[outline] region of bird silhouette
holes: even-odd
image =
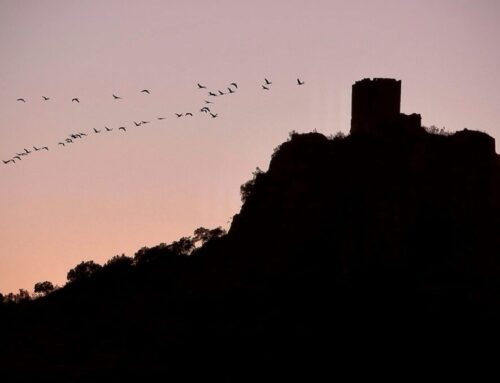
[[[229,93],[232,93],[230,94],[235,93],[235,91],[228,87],[227,90],[228,88]]]
[[[15,156],[12,158],[18,158],[16,159],[21,160],[21,157],[19,156]]]
[[[206,104],[213,104],[213,102],[206,100],[204,100]]]
[[[150,121],[141,121],[142,124],[146,124],[150,123]]]
[[[123,98],[118,96],[114,94],[112,95],[115,100],[120,99],[121,99]]]
[[[98,129],[94,128],[93,127],[94,133],[99,133],[102,131],[100,130],[96,130]]]
[[[32,152],[30,151],[25,148],[24,149],[26,153],[26,154],[30,154]]]
[[[59,142],[58,145],[66,146],[65,145],[65,143],[61,142]]]
[[[175,113],[175,114],[177,117],[178,118],[182,117],[184,115],[182,113],[178,114],[180,113]]]
[[[217,114],[215,114],[211,113],[209,114],[213,117],[211,118],[215,118],[219,115]]]
[[[25,103],[26,102],[24,98],[19,98],[15,101],[20,101]]]
[[[140,91],[142,92],[140,93],[145,93],[150,94],[150,91],[148,89],[144,89]]]
[[[141,122],[135,122],[134,120],[134,125],[137,127],[141,125]]]
[[[209,94],[207,95],[216,97],[218,95],[212,92],[207,93]]]
[[[164,117],[159,117],[156,119],[160,120],[164,120],[166,118]]]
[[[194,115],[190,112],[186,113],[185,112],[185,116],[192,116]]]
[[[210,110],[209,108],[205,107],[201,109],[200,108],[200,112],[208,113]]]
[[[109,131],[107,132],[114,130],[111,128],[107,128],[109,127],[105,126],[106,131]]]
[[[297,85],[303,85],[304,83],[304,81],[301,81],[298,77],[297,80]]]
[[[232,83],[229,85],[236,87],[234,88],[238,88],[238,85],[237,84],[233,82],[234,83]]]
[[[65,140],[67,143],[73,143],[73,140],[68,138]]]
[[[15,160],[11,159],[10,159],[6,161],[4,160],[2,160],[4,164],[6,164],[11,163],[9,162],[15,163]]]
[[[263,90],[269,90],[269,88],[263,85],[262,86]]]
[[[225,93],[221,92],[223,91],[218,90],[219,95],[225,95]]]
[[[40,149],[42,150],[47,150],[48,152],[49,148],[45,146]]]
[[[41,149],[34,146],[33,147],[35,151],[39,151]]]
[[[79,132],[81,133],[78,133],[82,136],[87,136],[87,134]]]
[[[126,132],[126,128],[124,127],[119,127],[119,130],[122,130]]]
[[[199,83],[197,83],[198,89],[206,89],[206,86],[202,85]]]
[[[271,85],[273,83],[271,82],[266,78],[263,80],[265,80],[265,84],[267,85]]]
[[[81,103],[80,102],[78,98],[73,98],[72,101],[73,102]]]
[[[42,97],[45,101],[50,100],[50,98],[45,96],[42,96]]]

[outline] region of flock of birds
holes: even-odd
[[[33,152],[45,151],[49,151],[49,146],[39,146],[41,147],[32,146],[31,150],[25,148],[7,160],[1,160],[5,164],[14,164],[19,161],[28,156]],[[208,91],[208,97],[218,97],[229,94],[234,94],[238,89],[238,85],[235,81],[226,86],[227,91],[215,90],[217,91]],[[75,142],[75,140],[82,139],[88,135],[82,132],[68,134],[69,136],[58,142],[56,146],[64,147]],[[209,100],[204,99],[204,105],[198,112],[203,113],[212,118],[217,118],[219,115],[212,110],[214,102]],[[265,91],[271,91],[272,82],[264,77],[264,82],[260,88]],[[173,113],[177,118],[190,117],[194,116],[192,112],[185,112],[181,113]],[[140,122],[133,121],[134,126],[137,127],[148,124],[152,121],[141,120]],[[197,83],[197,90],[208,89],[204,84]],[[100,134],[103,130],[94,128],[90,134]],[[139,92],[150,96],[151,93],[149,89],[144,89]],[[123,98],[115,94],[111,94],[114,100],[122,100]],[[121,126],[116,130],[127,132],[127,126]],[[80,103],[79,97],[73,97],[70,102]],[[105,126],[103,131],[108,132],[113,131],[113,128]],[[297,78],[297,85],[304,85],[305,82]],[[19,98],[15,101],[26,103],[26,98]],[[42,96],[43,102],[50,101],[50,97]],[[159,121],[167,119],[165,117],[156,117]]]

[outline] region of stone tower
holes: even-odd
[[[401,95],[401,80],[385,78],[376,78],[372,79],[366,78],[356,82],[352,87],[352,97],[351,134],[376,132],[386,126],[391,125],[398,122],[401,115],[400,111]]]

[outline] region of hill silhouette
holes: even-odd
[[[310,379],[316,374],[344,372],[354,366],[372,366],[388,358],[395,364],[425,346],[427,356],[438,352],[427,346],[441,339],[448,351],[467,342],[470,327],[490,329],[500,320],[500,236],[500,158],[495,152],[495,141],[485,133],[467,130],[446,135],[410,128],[403,122],[376,134],[362,133],[328,138],[319,133],[291,134],[290,139],[275,150],[266,173],[257,168],[252,179],[240,187],[244,204],[227,231],[199,229],[190,238],[139,250],[133,258],[118,255],[102,267],[91,262],[83,262],[69,272],[67,285],[38,299],[18,304],[0,304],[0,325],[1,363],[9,367],[5,376],[28,380],[43,377],[55,377],[72,381],[87,381],[94,378],[151,380],[155,377],[192,379],[213,376],[229,381],[283,379],[303,373]]]

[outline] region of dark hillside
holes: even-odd
[[[254,178],[242,186],[243,205],[226,236],[215,235],[194,252],[188,239],[139,251],[134,260],[124,258],[72,282],[44,298],[22,304],[1,306],[1,361],[19,377],[49,376],[84,382],[96,377],[150,378],[155,375],[187,378],[214,376],[239,382],[253,376],[262,379],[264,371],[272,370],[284,378],[304,370],[309,374],[344,370],[353,365],[375,363],[386,356],[396,361],[400,353],[416,352],[416,346],[454,333],[478,324],[485,327],[500,320],[500,164],[492,138],[480,132],[464,131],[446,136],[417,131],[376,135],[353,135],[329,139],[319,133],[295,134],[274,153],[267,172],[255,171]],[[393,345],[391,356],[381,353],[380,344]]]

